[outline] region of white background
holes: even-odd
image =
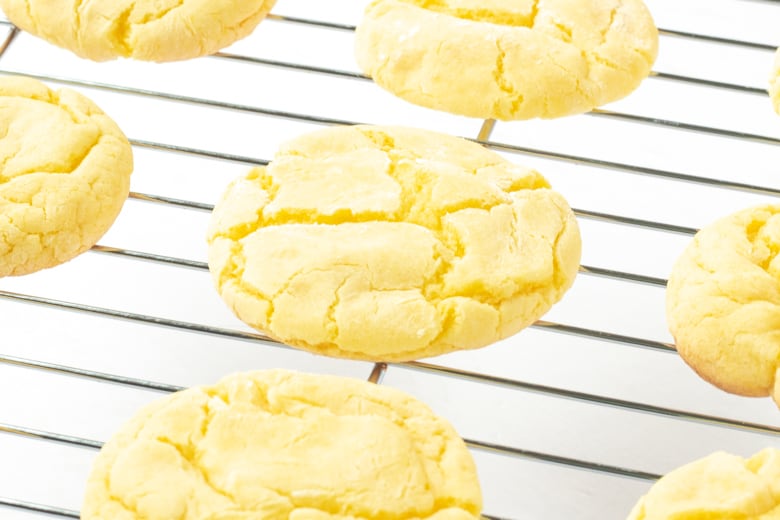
[[[10,356],[179,385],[207,384],[232,371],[276,367],[368,378],[371,364],[326,359],[267,343],[199,333],[19,302],[10,292],[242,331],[250,331],[224,308],[205,271],[92,251],[65,265],[0,284],[0,423],[103,441],[142,404],[159,397],[160,393],[13,365]],[[322,125],[298,117],[314,116],[352,122],[406,124],[475,138],[483,122],[415,108],[364,80],[215,57],[163,65],[130,62],[90,63],[21,33],[0,58],[0,72],[39,75],[55,86],[60,79],[94,99],[134,140],[195,149],[196,153],[178,153],[138,143],[132,191],[213,204],[229,180],[249,168],[246,163],[205,157],[204,151],[268,160],[281,142]],[[543,152],[506,154],[511,160],[538,168],[575,208],[692,228],[749,205],[778,199],[769,195],[594,165],[599,160],[780,190],[780,123],[766,95],[650,77],[632,96],[604,109],[755,135],[751,138],[718,136],[712,131],[683,131],[661,123],[644,124],[588,115],[552,121],[497,123],[490,140]],[[671,413],[652,414],[586,401],[393,364],[382,382],[408,391],[451,420],[464,438],[658,475],[718,449],[748,455],[768,445],[779,446],[778,435],[677,418]],[[730,396],[700,381],[674,353],[637,346],[633,340],[610,341],[534,327],[489,348],[426,360],[429,364],[665,408],[754,422],[780,429],[780,413],[771,401]],[[621,520],[652,481],[535,460],[521,455],[473,450],[483,486],[486,514],[515,519]],[[350,31],[282,21],[280,15],[355,25],[365,1],[279,0],[272,18],[262,23],[253,35],[224,52],[356,73]],[[663,287],[582,274],[566,298],[543,319],[547,321],[662,343],[672,342],[665,325]],[[0,497],[78,510],[94,450],[0,432]],[[207,211],[143,201],[132,197],[101,245],[204,262]],[[664,279],[691,235],[582,217],[583,264]],[[744,0],[655,0],[647,2],[661,28],[771,44],[779,44],[780,3]],[[765,89],[773,57],[769,50],[662,35],[657,71]],[[198,98],[194,103],[92,86],[90,82]],[[207,100],[290,113],[290,118],[207,105]],[[45,517],[0,506],[0,520]],[[550,159],[549,153],[575,155],[586,162]],[[0,38],[11,28],[0,25]]]

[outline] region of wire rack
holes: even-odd
[[[136,160],[131,197],[114,227],[92,251],[65,265],[26,277],[0,280],[0,519],[76,518],[89,466],[102,442],[142,404],[188,385],[209,383],[232,371],[278,367],[364,378],[412,392],[454,423],[473,451],[483,485],[486,518],[533,519],[621,519],[658,476],[686,462],[721,449],[745,455],[780,442],[780,415],[771,402],[727,395],[701,382],[677,357],[664,323],[663,288],[671,265],[698,227],[724,214],[780,196],[780,120],[772,111],[765,90],[780,21],[780,3],[756,0],[648,1],[661,30],[661,54],[651,77],[629,98],[586,115],[552,121],[497,123],[462,118],[411,106],[380,90],[357,70],[352,57],[352,32],[366,1],[280,0],[272,14],[251,37],[213,57],[166,65],[85,62],[0,22],[0,73],[21,73],[86,93],[114,118],[131,138]],[[320,126],[356,123],[410,124],[476,139],[516,162],[538,168],[575,207],[584,237],[583,265],[578,280],[562,302],[531,328],[490,348],[411,363],[376,365],[315,357],[266,340],[232,317],[213,291],[205,262],[205,228],[212,205],[229,181],[251,165],[266,164],[280,142]]]

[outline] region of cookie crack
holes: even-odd
[[[780,281],[780,277],[776,276],[770,272],[770,266],[780,252],[780,241],[775,240],[769,233],[765,233],[770,219],[775,218],[780,218],[774,214],[764,221],[752,221],[746,228],[746,237],[748,241],[754,248],[759,247],[765,247],[768,253],[765,258],[757,263],[766,273]]]
[[[486,294],[446,291],[444,281],[455,265],[455,261],[465,255],[465,247],[456,234],[446,232],[442,223],[443,219],[452,214],[466,210],[490,211],[499,206],[512,204],[512,199],[502,200],[491,203],[475,199],[460,201],[441,208],[442,212],[436,212],[434,221],[422,222],[415,211],[418,207],[428,207],[424,195],[415,181],[415,174],[405,177],[399,174],[400,166],[422,158],[409,150],[397,151],[395,140],[387,133],[372,129],[361,129],[360,133],[384,153],[388,159],[388,166],[386,174],[398,182],[402,189],[401,206],[394,217],[378,219],[368,216],[346,219],[326,218],[313,212],[307,212],[305,222],[295,218],[294,223],[336,224],[366,222],[404,222],[418,225],[431,232],[441,247],[448,252],[447,257],[439,252],[434,252],[433,260],[437,265],[436,271],[426,278],[421,289],[424,298],[433,305],[437,305],[447,298],[464,297],[498,309],[498,301]],[[522,191],[546,188],[546,184],[535,177],[531,178],[524,176],[508,186],[499,187],[505,195]],[[545,288],[542,284],[531,285],[518,280],[506,280],[519,288],[511,295],[514,297]],[[494,163],[476,167],[467,173],[475,175],[482,169],[503,163]],[[332,323],[332,315],[339,301],[338,298],[328,310],[328,323]],[[287,288],[301,272],[298,272],[286,281]],[[291,214],[284,224],[293,223]],[[513,227],[515,243],[519,240]],[[558,273],[556,264],[556,275],[560,277],[564,273]],[[564,229],[560,231],[559,237],[563,235]],[[346,280],[338,287],[343,287]],[[423,200],[419,201],[421,193]]]
[[[129,42],[132,25],[129,20],[137,2],[131,2],[115,19],[112,24],[111,33],[113,42],[119,55],[125,57],[131,57],[133,52]]]
[[[25,170],[15,174],[11,178],[2,174],[8,162],[15,157],[15,153],[4,158],[0,164],[0,188],[4,184],[11,182],[15,179],[28,175],[38,174],[57,175],[71,175],[75,173],[98,146],[104,137],[104,134],[99,134],[95,140],[85,149],[83,153],[72,162],[66,166],[67,169],[63,171],[55,168],[54,164],[47,164]]]
[[[552,25],[558,30],[560,34],[560,38],[556,38],[566,43],[572,44],[573,36],[573,29],[565,24],[559,20],[551,20]]]
[[[574,80],[575,89],[578,94],[590,104],[594,104],[594,96],[582,88],[582,81],[579,76],[563,65],[558,62],[551,53],[547,53],[545,57],[549,60],[549,63],[563,72],[568,76]],[[588,73],[592,72],[588,64]],[[547,98],[545,98],[545,103],[547,103]],[[585,59],[586,63],[589,60]]]
[[[197,459],[197,445],[193,443],[187,446],[182,446],[170,439],[164,436],[157,436],[154,441],[171,447],[176,450],[180,458],[186,462],[198,475],[206,486],[217,494],[228,500],[231,504],[237,504],[235,497],[225,490],[221,489],[217,485],[213,483],[208,473],[199,463]]]
[[[270,323],[275,312],[274,303],[274,298],[265,294],[261,291],[245,282],[243,275],[246,261],[243,252],[243,247],[240,242],[236,242],[233,246],[239,249],[231,254],[230,261],[223,270],[224,276],[219,277],[221,282],[220,289],[224,290],[225,285],[232,283],[236,289],[244,294],[260,300],[265,301],[269,304],[269,308],[266,313],[265,318],[265,323]],[[241,264],[235,261],[235,257],[242,260]],[[288,280],[288,286],[293,280]]]
[[[160,12],[155,12],[147,13],[140,21],[134,22],[130,25],[135,26],[142,26],[154,22],[163,18],[172,12],[178,9],[184,5],[185,0],[178,0],[177,3],[159,11]]]
[[[539,4],[541,0],[534,0],[532,4],[530,16],[530,21],[529,19],[530,25],[527,26],[531,28],[535,26],[539,13],[540,9],[539,8]]]
[[[119,506],[121,508],[137,517],[139,516],[136,508],[125,502],[125,500],[121,497],[112,493],[111,490],[111,473],[107,471],[104,481],[104,486],[106,490],[108,496],[108,500]]]
[[[348,208],[343,208],[327,215],[320,213],[315,210],[301,209],[288,209],[277,211],[272,217],[264,218],[262,227],[281,226],[291,224],[309,224],[336,225],[348,223],[389,222],[395,222],[395,220],[387,218],[386,213],[379,211],[364,211],[357,214]]]
[[[496,8],[451,7],[446,0],[401,0],[424,9],[468,21],[514,27],[523,27],[532,28],[535,24],[539,11],[538,5],[541,0],[534,0],[529,11],[524,13]]]
[[[347,275],[337,287],[334,292],[334,298],[327,310],[325,320],[329,340],[335,344],[339,335],[339,324],[335,317],[336,311],[341,302],[341,290],[347,285],[354,275]]]
[[[554,240],[552,245],[553,261],[553,276],[554,286],[557,292],[559,293],[565,284],[565,279],[561,265],[560,254],[560,244],[562,237],[569,231],[570,221],[566,218],[567,212],[565,208],[561,207],[557,200],[553,200],[553,204],[558,208],[562,223]]]
[[[519,112],[524,102],[524,97],[507,78],[505,68],[506,52],[501,43],[500,38],[496,38],[495,44],[498,51],[496,58],[496,62],[493,74],[494,80],[501,91],[509,97],[511,105],[510,112],[516,114]],[[496,100],[494,103],[494,110],[498,111],[502,100]]]
[[[270,306],[266,319],[273,333],[272,321],[276,312],[275,301],[279,296],[287,292],[292,285],[300,277],[314,272],[323,271],[327,271],[331,268],[340,265],[344,266],[357,267],[357,265],[347,264],[329,264],[328,268],[320,268],[303,267],[288,277],[280,288],[270,297],[264,297],[269,302]],[[246,286],[242,278],[240,281],[240,288]],[[255,289],[250,287],[250,291],[254,291],[256,293],[260,293]]]
[[[89,2],[91,0],[76,0],[72,8],[75,17],[74,24],[72,29],[75,33],[75,38],[79,45],[81,45],[81,9],[85,2]]]
[[[605,44],[614,28],[617,18],[618,11],[625,5],[621,1],[619,5],[611,9],[607,26],[603,28],[600,32],[601,38],[601,45]]]

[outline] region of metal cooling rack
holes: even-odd
[[[116,224],[96,248],[68,264],[22,278],[0,280],[0,519],[76,518],[90,462],[105,439],[142,404],[185,386],[212,382],[232,371],[276,367],[363,377],[412,392],[454,423],[473,451],[483,485],[486,518],[537,519],[621,519],[658,476],[679,465],[719,449],[747,455],[779,441],[780,417],[773,403],[730,396],[703,384],[676,355],[663,318],[663,287],[672,263],[698,227],[726,213],[780,196],[780,119],[773,113],[764,90],[780,25],[780,3],[756,0],[648,1],[662,32],[661,55],[652,76],[629,98],[587,115],[553,121],[499,123],[475,121],[413,107],[378,89],[355,68],[351,53],[352,32],[365,0],[326,4],[312,0],[280,0],[272,15],[251,37],[216,56],[179,64],[87,63],[1,23],[0,72],[24,74],[86,93],[119,123],[133,142],[137,162],[131,197]],[[489,348],[406,364],[377,365],[320,358],[268,341],[233,318],[212,290],[205,262],[204,229],[210,209],[228,181],[251,165],[266,164],[280,142],[318,126],[358,122],[414,125],[474,138],[517,162],[538,168],[576,208],[584,239],[583,267],[573,290],[540,322],[518,335]]]

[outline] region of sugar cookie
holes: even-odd
[[[36,80],[18,77],[1,77],[0,82],[0,160],[3,166],[0,172],[0,276],[26,274],[65,262],[92,247],[114,222],[128,195],[133,162],[131,146],[116,124],[88,99],[78,93],[65,89],[55,92]]]
[[[360,67],[382,87],[412,103],[467,116],[507,120],[557,117],[585,112],[628,95],[649,73],[657,54],[658,33],[650,14],[641,0],[417,0],[374,0],[368,7],[356,34],[356,56]]]
[[[427,406],[397,390],[358,380],[329,376],[319,376],[274,370],[231,375],[213,386],[199,387],[172,394],[144,408],[105,445],[94,464],[88,483],[81,520],[203,520],[207,519],[352,520],[376,518],[406,520],[477,520],[483,504],[474,462],[466,446],[449,423],[433,414]]]
[[[20,28],[53,44],[69,50],[82,57],[98,61],[104,61],[122,57],[161,62],[180,60],[211,54],[250,34],[271,9],[276,0],[93,0],[88,2],[59,0],[0,0],[0,5],[10,21]]]
[[[331,128],[305,135],[284,146],[268,167],[255,169],[233,183],[214,210],[209,233],[209,266],[219,292],[239,318],[273,338],[320,354],[372,360],[408,360],[463,349],[480,347],[509,336],[538,319],[571,286],[580,262],[580,237],[576,221],[564,198],[552,191],[539,173],[514,165],[478,144],[441,134],[408,128],[359,126]]]
[[[773,69],[770,78],[770,83],[769,92],[775,111],[780,115],[780,48],[776,51]]]
[[[718,452],[674,470],[659,480],[637,504],[629,515],[628,520],[683,520],[710,519],[771,520],[780,518],[780,450],[768,448],[747,459],[722,452]]]
[[[701,230],[675,264],[667,287],[667,318],[679,352],[685,361],[703,378],[726,391],[747,396],[771,396],[780,405],[780,381],[777,376],[780,365],[780,230],[780,205],[765,205],[744,210],[717,221]]]

